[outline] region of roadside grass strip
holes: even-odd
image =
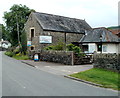
[[[87,81],[88,81],[98,84],[102,85],[102,87],[107,88],[111,88],[115,90],[120,90],[120,73],[110,71],[102,69],[95,68],[82,72],[77,73],[70,75],[69,76],[73,77]]]

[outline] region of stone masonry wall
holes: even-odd
[[[54,45],[58,43],[59,42],[65,42],[65,33],[66,33],[66,43],[68,44],[72,42],[77,42],[82,38],[83,34],[74,33],[61,32],[46,31],[43,30],[41,26],[36,19],[32,13],[29,17],[28,21],[26,22],[25,29],[27,36],[27,41],[30,41],[31,41],[31,42],[34,47],[35,47],[35,50],[39,50],[37,49],[41,50],[45,47],[51,45],[53,45],[54,43]],[[40,44],[39,41],[39,36],[41,35],[52,36],[52,43],[50,44],[42,44],[44,43]],[[32,41],[31,40],[30,35],[30,28],[34,28],[35,30],[35,36]],[[30,47],[28,47],[28,50],[30,50]],[[82,31],[81,33],[83,33]]]
[[[72,57],[73,53],[72,51],[67,52],[65,51],[41,51],[39,55],[40,55],[40,60],[44,61],[53,62],[59,63],[67,65],[73,65],[73,60],[72,62],[73,55]]]
[[[52,36],[52,43],[50,44],[39,44],[39,49],[43,49],[45,47],[50,45],[54,45],[58,43],[58,42],[62,42],[65,43],[65,33],[61,32],[56,32],[48,31],[44,31],[39,33],[41,34],[39,35],[47,35],[45,36],[49,35]],[[83,35],[84,34],[70,33],[66,33],[66,44],[70,44],[72,42],[78,42],[81,38]]]
[[[94,60],[94,67],[97,68],[101,68],[111,70],[116,72],[120,72],[120,54],[94,54],[93,58]]]

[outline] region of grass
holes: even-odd
[[[24,55],[20,53],[16,54],[15,54],[12,52],[7,51],[6,53],[5,51],[5,55],[12,57],[18,60],[28,60],[29,59],[28,55]]]
[[[102,87],[115,89],[116,90],[120,90],[120,81],[118,77],[119,76],[120,76],[120,74],[118,74],[118,73],[102,69],[94,68],[86,71],[82,72],[81,72],[74,74],[70,75],[70,76],[81,79],[92,82],[97,84],[101,84],[102,86]]]
[[[18,56],[15,55],[12,57],[18,60],[28,60],[30,58],[26,55],[24,55]]]
[[[4,53],[6,54],[5,55],[12,57],[13,55],[13,53],[8,51]]]

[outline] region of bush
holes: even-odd
[[[57,45],[53,45],[45,47],[44,49],[47,50],[64,50],[65,48],[65,44],[61,42],[57,42],[59,43]]]
[[[4,53],[6,54],[5,55],[12,57],[14,54],[13,52],[8,51]]]
[[[65,44],[61,42],[59,42],[56,46],[55,44],[54,50],[64,50],[65,46]]]
[[[73,51],[75,49],[72,49],[76,46],[72,44],[68,44],[67,47],[68,52],[69,51]]]
[[[81,47],[76,46],[72,44],[68,44],[67,47],[67,51],[73,51],[79,56],[83,56],[83,54],[81,54],[82,52],[80,48]]]
[[[18,48],[13,51],[15,53],[13,54],[18,54],[20,51],[20,49]]]
[[[78,56],[84,56],[84,55],[81,50],[80,47],[76,46],[72,44],[68,44],[67,47],[64,43],[60,42],[56,45],[53,45],[45,47],[44,49],[47,50],[65,50],[65,48],[66,46],[67,49],[66,50],[69,51],[74,51],[77,55]]]
[[[48,46],[43,49],[47,50],[53,50],[54,48],[54,46],[50,45],[52,46]]]

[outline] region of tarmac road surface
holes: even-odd
[[[40,70],[22,63],[21,62],[21,61],[16,60],[7,56],[2,52],[0,52],[0,56],[2,54],[2,96],[118,96],[118,92],[113,90],[97,87],[93,86],[80,82],[66,78],[62,76],[53,74],[43,71]]]

